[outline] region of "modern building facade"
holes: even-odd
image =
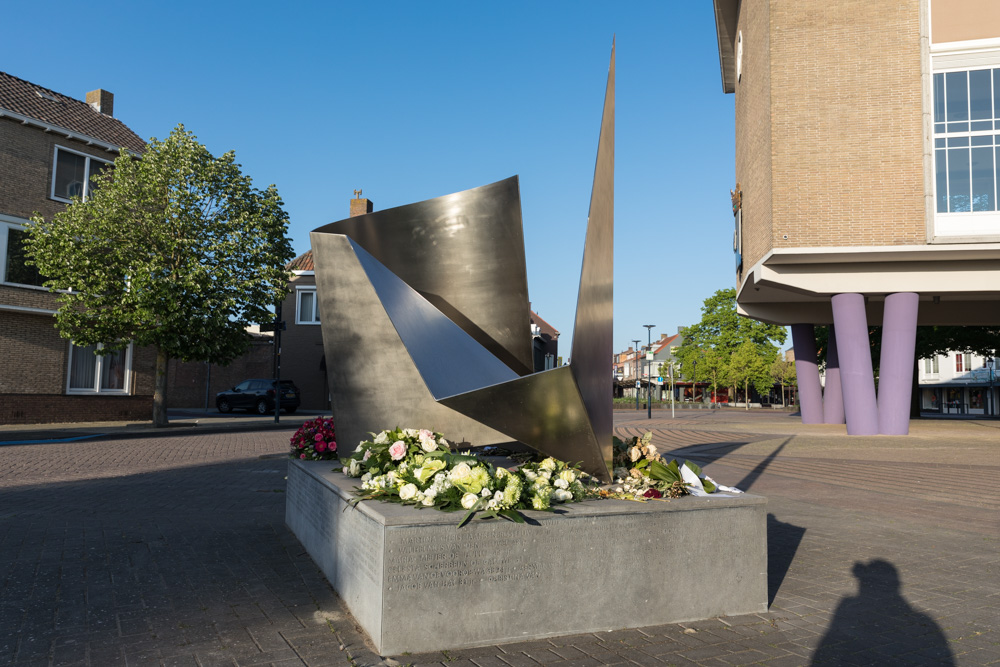
[[[745,316],[792,327],[803,422],[845,423],[850,434],[907,433],[914,361],[916,325],[1000,325],[1000,212],[997,189],[1000,170],[1000,4],[992,0],[901,0],[889,3],[860,0],[714,0],[723,89],[735,95],[735,186],[732,193],[738,310]],[[817,374],[813,325],[833,324],[825,396]],[[884,326],[877,397],[869,352],[868,326]]]
[[[26,264],[23,248],[24,230],[34,212],[50,218],[75,196],[88,197],[91,176],[109,167],[122,147],[141,154],[145,142],[113,115],[114,95],[101,89],[86,94],[86,101],[80,101],[0,71],[0,424],[135,419],[149,419],[152,405],[154,357],[150,351],[131,347],[121,352],[97,356],[93,347],[79,347],[60,337],[54,326],[55,296],[40,285],[44,280],[33,266]]]

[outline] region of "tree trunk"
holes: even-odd
[[[168,357],[162,349],[158,347],[155,369],[153,404],[153,426],[157,428],[166,427],[169,425],[166,406]]]
[[[785,395],[785,386],[783,382],[782,381],[781,385],[782,408],[786,408]]]
[[[749,399],[748,382],[748,378],[745,382],[744,400],[745,404],[745,410],[748,411],[749,409]]]

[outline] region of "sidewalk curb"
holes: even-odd
[[[108,440],[116,440],[140,438],[153,438],[213,434],[233,432],[237,433],[255,431],[296,429],[301,425],[301,421],[285,423],[261,423],[257,422],[224,424],[177,423],[164,428],[154,428],[150,426],[135,428],[112,427],[106,430],[95,428],[93,432],[81,433],[59,427],[45,428],[0,434],[0,447],[32,444],[65,443],[95,439]]]

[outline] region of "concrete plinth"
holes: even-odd
[[[370,501],[348,506],[358,481],[331,471],[331,462],[291,461],[288,470],[286,522],[371,638],[381,656],[480,646],[554,636],[648,626],[722,616],[764,612],[767,608],[766,498],[749,494],[733,497],[686,497],[668,502],[597,501],[558,506],[556,512],[524,512],[532,525],[518,525],[503,520],[475,521],[457,530],[462,514]]]

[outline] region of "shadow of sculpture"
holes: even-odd
[[[768,607],[772,605],[779,589],[789,569],[806,530],[805,528],[778,520],[771,512],[767,514],[767,539],[768,561],[767,575],[768,595]]]
[[[844,599],[839,603],[829,628],[813,656],[812,665],[865,664],[932,664],[944,667],[955,665],[954,657],[942,631],[933,619],[912,607],[900,593],[901,582],[896,567],[886,561],[878,559],[868,563],[856,562],[851,570],[858,581],[858,594]]]
[[[784,441],[770,454],[758,464],[742,479],[736,485],[737,488],[745,491],[749,489],[764,472],[782,450],[792,439],[791,436]]]

